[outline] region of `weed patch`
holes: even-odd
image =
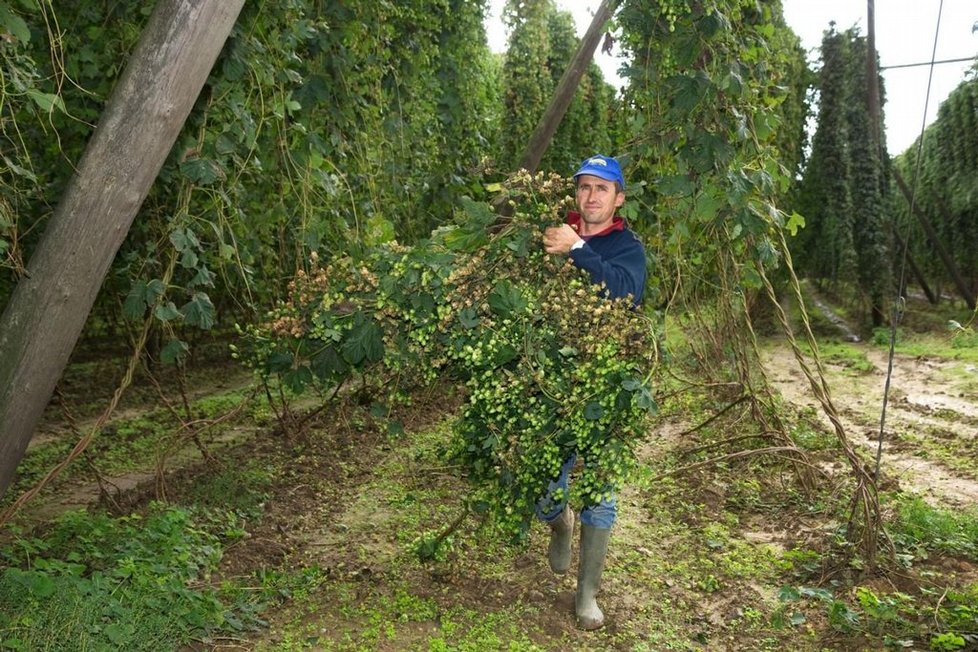
[[[932,552],[964,556],[978,561],[978,510],[952,510],[932,506],[918,496],[901,495],[890,496],[889,502],[895,511],[895,517],[890,534],[902,551],[923,553]]]
[[[0,550],[6,568],[0,578],[0,648],[17,650],[100,649],[153,650],[170,649],[225,629],[237,629],[256,625],[241,615],[254,610],[223,602],[218,591],[207,584],[208,576],[215,570],[222,554],[222,541],[201,524],[200,516],[189,510],[155,505],[148,514],[114,518],[102,513],[68,512],[42,538],[21,536]],[[205,519],[212,525],[226,519],[211,513]]]
[[[76,462],[65,470],[53,481],[42,495],[47,496],[73,482],[94,480],[96,475],[114,477],[138,471],[150,471],[162,457],[176,455],[187,449],[190,442],[189,432],[181,428],[181,419],[192,420],[211,419],[227,413],[248,397],[247,389],[233,389],[202,397],[188,403],[189,416],[184,415],[180,418],[169,409],[156,408],[117,418],[107,424],[88,447],[82,460],[90,463]],[[76,433],[62,432],[57,436],[30,447],[18,467],[16,480],[6,493],[0,507],[8,504],[24,491],[35,485],[58,463],[66,458],[76,443]],[[207,430],[208,442],[219,442],[222,434],[236,422],[230,421]],[[201,457],[198,451],[187,453],[192,457]]]

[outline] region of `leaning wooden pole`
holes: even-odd
[[[605,25],[612,15],[619,0],[604,0],[599,7],[577,51],[563,74],[549,106],[540,120],[521,157],[519,167],[530,171],[535,172],[570,104],[578,88],[580,81],[593,57]],[[582,153],[582,157],[593,153]]]
[[[928,238],[936,250],[959,294],[965,301],[970,310],[975,310],[977,300],[960,274],[952,258],[943,245],[930,221],[915,203],[913,194],[895,166],[891,169],[895,180],[911,208],[914,216],[922,226]]]
[[[17,285],[0,319],[0,496],[6,491],[84,326],[109,267],[184,124],[244,4],[244,0],[159,0],[114,90],[94,134],[28,266],[27,274]]]
[[[896,227],[892,227],[892,235],[900,251],[904,253],[907,262],[911,272],[927,298],[930,304],[937,305],[938,301],[938,297],[930,288],[922,271],[908,250],[905,242],[897,231]],[[901,294],[904,288],[900,288]]]

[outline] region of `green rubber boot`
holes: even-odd
[[[599,590],[611,529],[598,528],[581,524],[581,544],[576,597],[576,614],[579,627],[585,630],[599,629],[604,623],[604,616],[596,601],[596,596]]]
[[[550,568],[557,574],[563,574],[567,572],[570,566],[574,521],[574,511],[565,505],[564,511],[554,520],[550,522],[551,536],[548,553]]]

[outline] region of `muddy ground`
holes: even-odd
[[[978,505],[978,393],[974,390],[978,380],[978,368],[967,362],[898,354],[894,355],[885,414],[883,410],[883,398],[890,358],[887,350],[869,345],[854,347],[862,352],[870,367],[855,369],[845,362],[824,364],[833,401],[851,441],[866,452],[870,460],[881,454],[881,472],[887,483],[924,496],[936,503],[954,507]],[[764,362],[776,387],[789,402],[818,409],[818,405],[797,362],[779,346],[766,350]],[[827,428],[829,420],[820,413],[819,418]]]

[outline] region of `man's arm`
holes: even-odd
[[[631,231],[623,231],[604,240],[585,242],[570,225],[563,225],[546,228],[543,237],[544,248],[549,254],[569,255],[575,266],[588,272],[593,283],[606,286],[608,297],[619,299],[631,294],[636,307],[643,297],[646,275],[646,260],[644,248]]]
[[[569,252],[569,256],[576,266],[587,271],[595,284],[603,284],[607,289],[607,294],[612,298],[622,298],[630,294],[636,307],[640,302],[644,293],[646,274],[646,257],[642,245],[631,232],[626,231],[616,236],[612,247],[602,242],[600,247],[595,243],[587,242],[584,246]]]

